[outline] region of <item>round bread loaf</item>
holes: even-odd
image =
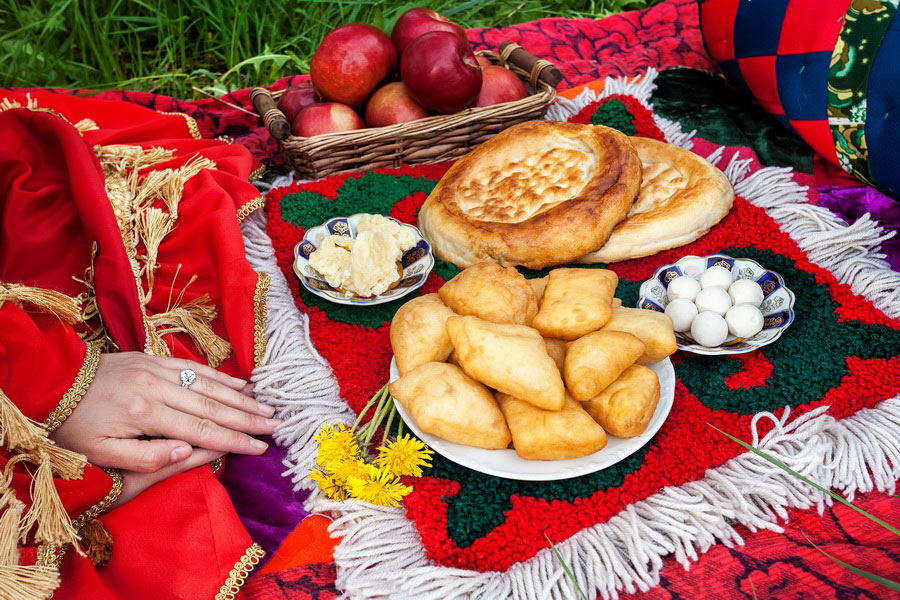
[[[437,258],[464,268],[484,260],[492,260],[504,266],[525,266],[534,269],[568,263],[603,246],[615,225],[625,218],[638,193],[641,179],[640,159],[624,134],[610,128],[548,121],[530,121],[506,129],[456,162],[438,183],[420,210],[418,224],[424,236],[431,244]]]
[[[692,242],[705,234],[731,210],[734,199],[734,190],[729,181],[719,169],[698,155],[674,145],[643,137],[631,137],[630,140],[642,163],[643,178],[638,198],[631,208],[626,219],[615,227],[606,243],[598,250],[582,257],[578,263],[612,263],[647,256]]]

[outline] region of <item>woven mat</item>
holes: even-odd
[[[307,507],[338,514],[333,531],[346,537],[335,553],[338,588],[360,598],[573,597],[572,589],[543,535],[553,540],[589,596],[654,590],[665,556],[687,565],[716,544],[739,544],[748,530],[778,530],[787,509],[822,506],[822,496],[722,437],[709,424],[759,445],[805,475],[850,495],[875,489],[892,493],[900,472],[900,313],[898,275],[874,255],[879,231],[869,222],[848,227],[826,209],[812,206],[789,168],[762,167],[750,149],[721,147],[682,131],[679,124],[652,113],[653,70],[639,82],[610,80],[599,95],[591,90],[552,109],[554,118],[605,124],[688,147],[717,164],[733,182],[738,196],[733,211],[707,235],[685,247],[610,266],[620,277],[619,295],[628,306],[636,302],[638,286],[659,266],[687,254],[725,253],[750,258],[780,273],[797,296],[796,320],[778,342],[754,353],[729,357],[708,357],[679,353],[673,356],[677,378],[674,409],[656,437],[633,456],[603,471],[575,479],[544,483],[514,481],[483,475],[439,457],[405,502],[405,511],[326,499],[314,489]],[[387,379],[390,359],[389,321],[401,302],[364,308],[335,305],[302,291],[291,269],[293,248],[307,229],[333,216],[363,212],[388,214],[409,224],[448,164],[340,176],[276,189],[268,194],[266,231],[312,344],[333,372],[335,390],[295,416],[281,435],[298,487],[314,488],[305,478],[315,450],[308,436],[324,422],[348,421]],[[420,293],[434,292],[458,270],[439,261]],[[897,568],[896,553],[874,556],[869,568],[885,574]],[[881,593],[859,578],[859,590]]]

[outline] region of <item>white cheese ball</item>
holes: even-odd
[[[682,298],[669,301],[665,309],[665,313],[672,320],[675,332],[684,332],[690,330],[692,322],[698,312],[695,303],[688,299]]]
[[[755,305],[745,303],[743,304],[737,304],[727,311],[725,318],[730,333],[736,337],[745,338],[751,337],[762,330],[764,320],[761,312]]]
[[[764,297],[762,289],[760,285],[754,281],[749,279],[738,279],[732,283],[728,290],[734,305],[743,304],[751,304],[758,307],[762,302]]]
[[[733,278],[732,272],[725,268],[720,266],[712,266],[703,273],[700,277],[700,282],[701,288],[705,289],[713,287],[727,288],[732,284]]]
[[[694,301],[696,305],[698,312],[715,312],[721,316],[725,314],[732,305],[731,298],[726,290],[720,287],[703,288],[697,295]]]
[[[700,283],[694,278],[686,276],[678,276],[671,280],[667,287],[667,298],[670,300],[686,299],[692,301],[694,300],[697,294],[701,289]]]
[[[706,311],[708,312],[700,312],[694,319],[691,326],[691,335],[695,341],[701,345],[708,347],[714,347],[719,346],[726,341],[728,334],[728,326],[724,318],[718,313]]]

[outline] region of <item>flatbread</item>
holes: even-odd
[[[506,129],[457,161],[442,178],[424,203],[418,217],[419,226],[437,258],[464,268],[487,259],[508,267],[520,265],[535,269],[568,263],[603,246],[614,226],[625,218],[638,193],[641,179],[640,161],[628,138],[616,130],[605,127],[547,121],[529,121]]]
[[[630,209],[627,218],[616,226],[602,247],[579,258],[578,263],[611,263],[651,255],[661,251],[686,245],[704,235],[731,210],[734,199],[734,191],[729,181],[720,170],[696,154],[673,145],[644,137],[630,137],[630,141],[642,162],[643,178],[638,198]]]

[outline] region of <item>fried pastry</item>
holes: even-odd
[[[629,333],[600,330],[587,335],[571,343],[568,348],[563,371],[566,386],[573,397],[580,401],[585,402],[593,398],[618,378],[625,369],[634,364],[636,360],[644,354],[645,348],[641,340]]]
[[[600,328],[609,320],[612,314],[612,299],[619,279],[614,272],[603,269],[562,268],[553,270],[549,273],[548,281],[539,310],[531,324],[546,337],[554,337],[570,340],[576,339]]]
[[[615,225],[624,219],[637,195],[641,180],[640,159],[625,135],[606,127],[540,120],[522,123],[506,129],[455,162],[429,195],[418,215],[418,226],[433,248],[436,258],[463,268],[488,258],[508,267],[522,265],[534,269],[568,263],[602,246]]]
[[[564,385],[558,368],[548,353],[543,339],[537,331],[527,326],[514,324],[496,324],[471,316],[457,317],[447,319],[446,326],[461,367],[469,376],[490,387],[515,396],[536,406],[550,410],[559,410],[563,405]]]
[[[445,327],[446,320],[454,315],[453,311],[443,304],[437,293],[431,293],[417,297],[407,302],[397,310],[391,322],[390,331],[390,339],[398,370],[401,376],[423,363],[435,361],[440,362],[445,361],[450,355],[453,349]]]
[[[674,328],[671,318],[663,313],[657,311],[644,309],[617,307],[612,310],[612,317],[601,330],[608,331],[617,331],[630,333],[640,339],[646,347],[645,354],[636,361],[641,364],[649,364],[662,360],[677,351],[677,345],[674,333]]]
[[[561,373],[563,370],[567,347],[567,341],[557,338],[544,338],[545,346],[549,356],[552,358]]]
[[[585,409],[610,435],[625,438],[636,437],[645,431],[655,411],[660,395],[659,379],[654,371],[642,365],[633,365],[628,368],[611,384],[598,395],[583,404]]]
[[[559,460],[575,458],[591,454],[603,448],[607,442],[606,432],[584,409],[581,404],[567,394],[562,409],[558,411],[550,411],[538,408],[518,398],[500,392],[497,397],[510,430],[517,455],[527,460]]]
[[[641,160],[643,176],[638,198],[630,209],[627,218],[616,226],[606,242],[601,248],[580,258],[577,263],[611,263],[654,254],[660,251],[685,245],[704,235],[731,210],[734,199],[734,191],[727,177],[716,167],[695,153],[664,142],[642,137],[629,137],[630,141]]]
[[[538,305],[539,307],[547,284],[548,278],[549,277],[545,276],[540,278],[529,279],[528,282],[531,286],[535,293],[537,298]]]
[[[493,450],[507,448],[511,439],[509,429],[493,395],[485,386],[470,378],[458,367],[446,363],[430,362],[417,367],[389,385],[389,389],[392,396],[406,408],[419,428],[428,433],[456,443]]]
[[[526,279],[513,267],[504,268],[493,262],[485,261],[474,265],[465,269],[442,286],[438,292],[442,301],[457,314],[464,316],[470,315],[496,323],[514,323],[530,325],[538,309],[537,297]]]

